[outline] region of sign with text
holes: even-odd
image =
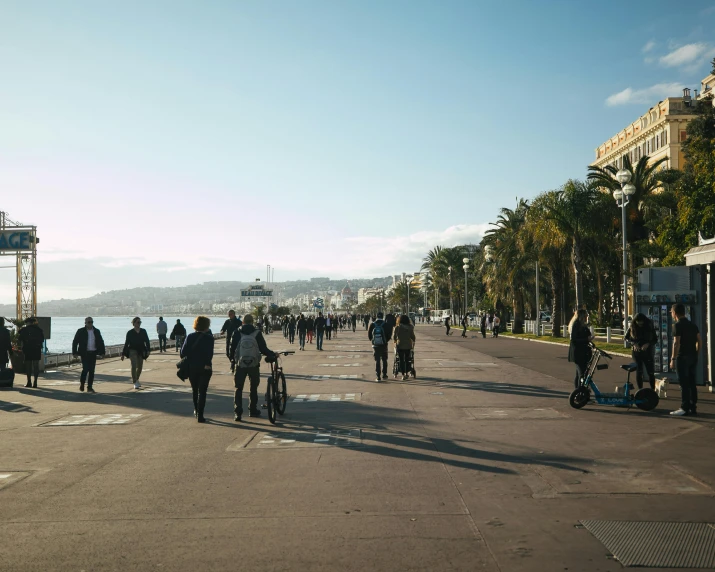
[[[680,303],[687,304],[697,304],[697,292],[694,290],[687,290],[685,291],[660,291],[640,292],[636,294],[636,303],[647,304]]]
[[[264,285],[255,285],[250,287],[247,289],[241,290],[241,297],[272,297],[272,290],[265,289]]]
[[[32,251],[34,238],[32,233],[32,229],[15,228],[0,230],[0,251]]]

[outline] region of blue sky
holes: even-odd
[[[697,0],[675,11],[672,2],[492,1],[298,1],[124,2],[0,0],[0,164],[1,206],[13,219],[38,225],[41,237],[39,299],[82,296],[117,287],[182,284],[213,280],[250,280],[272,263],[278,280],[323,275],[339,277],[383,275],[416,269],[426,249],[477,240],[501,207],[557,187],[570,177],[583,178],[596,146],[668,95],[678,96],[682,87],[698,88],[714,54],[715,3]],[[13,301],[12,273],[0,270],[0,303]]]

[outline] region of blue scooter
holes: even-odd
[[[656,391],[650,388],[639,389],[634,395],[630,394],[633,387],[630,382],[630,374],[638,370],[638,365],[634,362],[620,367],[628,372],[627,380],[622,393],[601,393],[592,377],[597,370],[604,370],[609,368],[607,363],[599,364],[601,357],[612,359],[611,355],[590,343],[592,353],[586,371],[580,381],[579,387],[570,394],[569,403],[573,408],[582,409],[591,399],[591,390],[593,390],[596,404],[630,408],[634,405],[643,411],[651,411],[659,404],[659,397]]]

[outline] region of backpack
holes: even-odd
[[[384,329],[384,323],[375,322],[373,333],[373,337],[372,342],[373,346],[382,346],[386,344]]]
[[[241,334],[241,338],[236,351],[236,361],[239,365],[240,368],[248,368],[255,367],[260,365],[261,353],[258,346],[257,340],[257,336],[261,331],[257,329],[250,334]]]

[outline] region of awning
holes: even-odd
[[[704,244],[690,249],[685,255],[686,262],[686,266],[691,266],[715,263],[715,244]]]

